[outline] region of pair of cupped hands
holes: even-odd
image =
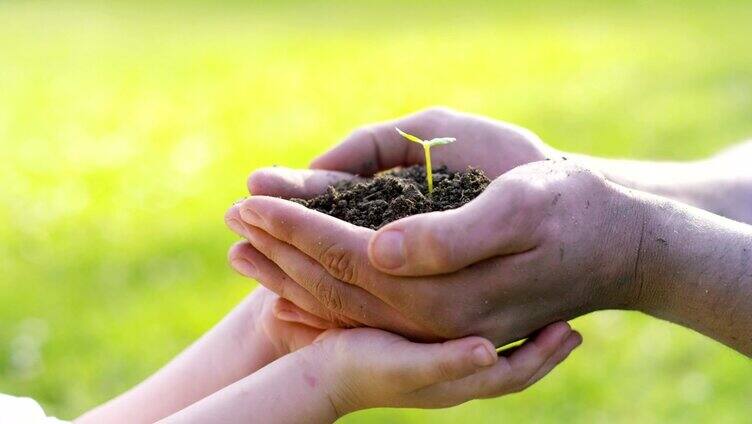
[[[443,341],[475,336],[486,338],[496,347],[530,336],[523,346],[491,367],[504,369],[505,384],[488,377],[450,404],[476,397],[493,396],[525,388],[559,363],[582,341],[578,333],[569,330],[542,341],[539,337],[567,325],[561,322],[599,309],[631,308],[638,295],[634,290],[634,259],[623,251],[640,227],[639,206],[625,189],[578,165],[522,127],[445,109],[431,109],[401,118],[360,128],[331,150],[314,160],[307,171],[275,167],[256,170],[247,181],[252,196],[232,206],[226,215],[227,225],[245,240],[230,248],[229,261],[238,272],[256,280],[283,299],[274,311],[276,318],[318,329],[365,327],[382,330],[327,330],[317,337],[317,342],[342,346],[364,338],[357,332],[366,331],[374,355],[389,355],[403,343],[417,350],[433,348]],[[423,148],[401,138],[395,126],[425,139],[448,136],[457,138],[458,142],[432,150],[434,163],[459,171],[471,166],[483,170],[493,182],[479,197],[459,209],[411,216],[389,224],[377,231],[358,227],[284,199],[312,198],[336,181],[367,176],[392,168],[423,163]]]

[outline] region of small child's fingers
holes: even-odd
[[[300,308],[293,303],[283,298],[278,298],[274,305],[273,312],[275,317],[282,321],[293,323],[298,323],[318,329],[324,330],[333,328],[337,328],[337,325],[310,313]]]
[[[392,364],[390,372],[397,378],[404,382],[407,390],[414,390],[446,381],[453,381],[470,375],[481,369],[485,369],[495,364],[498,359],[494,346],[490,341],[480,337],[469,337],[441,343],[427,344],[418,344],[405,341],[406,348],[395,349],[395,354],[389,360]]]
[[[513,380],[509,378],[514,372],[507,358],[502,356],[494,367],[458,380],[439,383],[414,392],[412,402],[409,406],[427,408],[440,408],[452,406],[477,398],[488,397],[494,397],[513,392],[519,389],[510,385]],[[578,345],[581,339],[578,333],[572,332],[560,346],[558,350],[550,356],[532,378],[527,381],[519,390],[529,387],[547,374],[557,365],[566,358],[569,353]],[[509,350],[517,351],[522,345]]]
[[[544,377],[549,373],[558,365],[568,357],[570,353],[582,343],[582,336],[576,331],[572,331],[560,346],[558,349],[536,373],[525,385],[525,388],[531,386]]]
[[[527,382],[540,370],[549,358],[554,355],[567,338],[572,332],[571,328],[567,322],[557,322],[544,328],[536,335],[531,339],[527,341],[509,356],[508,360],[513,371],[513,375],[511,376],[510,386],[516,391],[522,390]]]

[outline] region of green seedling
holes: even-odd
[[[448,144],[455,142],[456,138],[446,137],[434,138],[430,140],[423,140],[413,135],[404,132],[398,128],[395,127],[396,131],[402,136],[408,140],[419,144],[423,146],[425,157],[426,178],[429,194],[433,193],[433,181],[431,160],[430,151],[431,147]]]

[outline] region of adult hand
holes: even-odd
[[[450,170],[464,171],[469,166],[481,169],[492,179],[517,166],[531,162],[561,156],[560,152],[546,145],[534,134],[528,130],[511,124],[443,108],[432,108],[398,119],[365,126],[354,131],[338,145],[313,161],[308,171],[291,170],[279,167],[260,169],[251,174],[248,180],[249,191],[254,195],[262,195],[286,198],[296,197],[307,198],[322,193],[330,185],[338,180],[370,175],[394,167],[421,164],[425,161],[422,146],[407,141],[395,131],[395,126],[424,139],[439,137],[456,137],[458,142],[431,151],[434,166],[446,165]]]
[[[700,185],[679,184],[700,196],[736,200],[739,217],[749,211],[746,192],[736,188],[747,176],[744,169],[710,178],[695,165],[610,161],[575,155],[577,160],[605,172],[609,180],[566,163],[530,164],[501,176],[482,196],[462,208],[452,211],[409,217],[382,228],[378,233],[349,225],[277,199],[259,197],[244,204],[246,223],[242,222],[239,205],[229,210],[227,224],[258,246],[259,267],[250,275],[321,317],[341,325],[368,324],[419,337],[437,338],[471,334],[485,335],[496,342],[514,339],[543,324],[603,308],[635,309],[694,329],[752,356],[752,228],[665,198],[626,188],[638,188],[714,210],[730,210],[723,202],[702,202],[676,188],[681,178],[666,178],[668,191],[634,182],[639,179],[653,181],[657,175],[690,174]],[[457,136],[461,141],[434,151],[435,162],[457,169],[476,164],[493,177],[528,162],[562,156],[528,132],[509,125],[441,109],[433,109],[397,120],[360,129],[311,165],[315,168],[328,168],[334,171],[267,169],[253,173],[248,180],[253,194],[283,197],[312,197],[337,180],[396,166],[422,162],[416,146],[402,141],[392,130],[395,125],[424,137]],[[260,231],[262,214],[281,230]],[[327,278],[319,270],[332,270]]]
[[[228,214],[228,223],[260,253],[254,259],[253,272],[245,273],[313,314],[381,328],[420,339],[450,339],[477,334],[500,344],[519,339],[550,323],[571,318],[599,309],[629,307],[638,292],[635,279],[642,223],[642,204],[620,187],[568,161],[544,161],[521,166],[497,178],[481,196],[459,209],[404,218],[376,233],[278,198],[255,196],[232,208]]]

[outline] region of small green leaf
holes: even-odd
[[[424,144],[424,141],[417,137],[408,133],[403,132],[403,131],[398,128],[395,127],[396,130],[400,135],[409,140],[420,144]]]
[[[425,143],[431,147],[435,146],[448,144],[452,143],[456,141],[456,138],[446,137],[442,137],[440,138],[436,138],[426,141]]]

